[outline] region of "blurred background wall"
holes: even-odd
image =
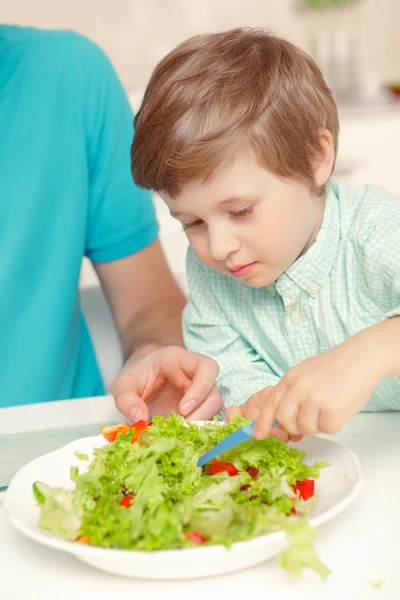
[[[332,10],[299,10],[299,5],[308,4],[297,0],[22,0],[0,0],[0,17],[2,22],[25,24],[48,28],[72,28],[86,35],[100,45],[109,55],[127,90],[135,91],[143,88],[156,62],[177,43],[195,33],[244,25],[267,27],[297,43],[308,50],[312,50],[312,42],[319,33],[318,47],[320,55],[328,56],[328,37],[325,30],[336,27],[351,29],[357,52],[357,75],[361,84],[369,90],[379,83],[400,79],[400,36],[398,30],[400,23],[400,0],[360,0]],[[345,54],[345,43],[343,39],[338,41],[337,54],[339,58]],[[322,4],[325,0],[309,0],[309,4]],[[330,0],[341,4],[344,0]]]

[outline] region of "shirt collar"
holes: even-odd
[[[341,232],[340,227],[340,218],[339,205],[337,193],[337,186],[333,183],[328,183],[326,191],[325,210],[322,225],[315,241],[305,254],[295,261],[283,275],[276,281],[276,286],[279,292],[281,287],[286,287],[285,282],[288,278],[309,294],[315,296],[328,278],[330,272],[337,254]]]

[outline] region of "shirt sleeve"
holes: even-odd
[[[158,227],[154,207],[150,193],[135,186],[132,178],[130,164],[130,148],[133,136],[133,114],[124,90],[108,58],[97,46],[88,40],[80,38],[83,47],[80,64],[83,109],[83,127],[86,133],[86,146],[88,159],[89,181],[89,205],[86,255],[94,262],[103,262],[115,260],[135,253],[150,245],[158,236]]]
[[[368,287],[376,303],[384,309],[386,318],[400,316],[400,212],[380,222],[376,225],[366,240],[364,248],[365,271],[366,281]]]
[[[277,384],[279,379],[245,339],[243,339],[228,321],[214,293],[207,275],[207,269],[196,256],[190,247],[187,257],[187,272],[189,287],[189,300],[183,314],[183,331],[185,344],[188,349],[208,356],[218,361],[220,372],[217,383],[223,398],[225,408],[234,405],[239,406],[247,401],[250,396],[267,386]]]

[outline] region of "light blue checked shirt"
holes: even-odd
[[[217,382],[224,399],[224,406],[241,405],[254,393],[267,386],[276,384],[289,368],[302,361],[337,345],[360,330],[400,313],[400,200],[379,187],[371,185],[355,188],[331,182],[328,186],[325,213],[321,229],[313,246],[301,257],[272,285],[261,288],[252,288],[231,276],[216,272],[204,265],[189,247],[187,265],[190,299],[184,312],[183,323],[185,343],[189,349],[213,357],[220,365],[220,374]],[[367,411],[400,410],[400,377],[385,379],[377,389],[366,407]]]

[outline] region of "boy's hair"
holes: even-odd
[[[146,90],[142,105],[135,119],[135,135],[131,150],[132,172],[137,186],[165,192],[174,198],[186,183],[198,178],[205,179],[227,160],[244,148],[252,149],[261,165],[283,178],[300,179],[314,185],[313,162],[321,148],[319,132],[323,127],[331,132],[336,155],[339,129],[337,108],[331,92],[314,60],[306,53],[291,43],[261,29],[234,29],[229,31],[195,36],[182,43],[161,60],[155,69]]]

